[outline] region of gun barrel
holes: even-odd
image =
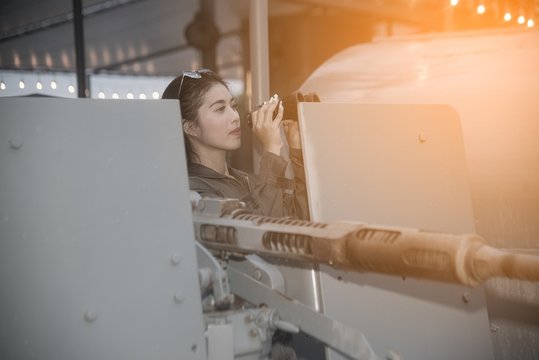
[[[413,229],[369,225],[358,223],[320,223],[282,218],[276,218],[247,214],[243,211],[232,211],[229,203],[207,206],[214,212],[194,211],[195,233],[199,241],[209,248],[240,253],[254,253],[287,259],[293,259],[306,262],[325,263],[341,269],[364,272],[372,272],[458,283],[470,286],[475,286],[493,277],[515,278],[532,281],[539,281],[539,256],[519,254],[488,246],[482,238],[475,234],[459,235],[430,232]]]
[[[347,249],[348,261],[358,269],[369,271],[459,283],[469,286],[475,286],[493,277],[503,277],[534,281],[539,281],[539,257],[535,256],[513,253],[492,247],[486,244],[482,238],[474,234],[464,235],[456,235],[421,231],[410,229],[391,229],[376,227],[365,227],[348,240]]]

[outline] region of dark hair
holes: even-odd
[[[211,87],[216,84],[223,84],[228,90],[228,84],[218,75],[215,72],[207,70],[202,70],[198,71],[193,71],[185,72],[171,81],[163,93],[162,99],[179,99],[180,103],[182,132],[184,136],[184,140],[187,162],[190,166],[192,158],[198,156],[192,149],[188,137],[183,130],[183,121],[193,122],[196,124],[198,121],[198,110],[202,104],[204,95],[208,92]],[[196,74],[196,78],[188,75],[193,73]]]

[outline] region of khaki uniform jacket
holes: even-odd
[[[295,179],[286,179],[284,175],[288,163],[284,158],[269,152],[264,152],[261,157],[259,175],[251,174],[229,167],[230,178],[200,164],[190,164],[189,169],[189,179],[190,189],[195,191],[203,197],[235,198],[245,202],[247,208],[255,214],[278,217],[290,216],[294,218],[307,220],[309,217],[303,160],[301,150],[295,149],[290,149],[290,158],[295,175]]]

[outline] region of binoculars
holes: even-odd
[[[291,120],[298,121],[298,117],[297,104],[300,102],[320,102],[319,96],[315,93],[311,93],[303,94],[298,91],[296,91],[280,100],[284,108],[283,119],[286,120]],[[252,113],[247,113],[247,122],[248,126],[252,128]],[[274,111],[273,117],[276,117],[278,110],[278,106]],[[256,107],[254,111],[258,110],[262,105],[262,103]]]

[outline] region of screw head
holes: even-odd
[[[177,291],[174,295],[174,301],[178,304],[180,304],[184,302],[185,298],[182,293],[181,291]]]
[[[86,322],[91,323],[95,322],[97,318],[97,312],[91,308],[84,313],[84,318]]]
[[[399,354],[392,350],[388,350],[385,356],[385,359],[388,360],[401,360],[401,358]]]
[[[23,143],[23,139],[18,136],[14,136],[10,138],[9,143],[11,148],[17,150],[22,147]]]
[[[173,253],[170,259],[172,265],[176,266],[180,264],[181,262],[181,254],[177,252],[176,252],[174,253]]]
[[[254,272],[254,279],[258,281],[260,281],[262,277],[262,271],[260,269],[256,268]]]

